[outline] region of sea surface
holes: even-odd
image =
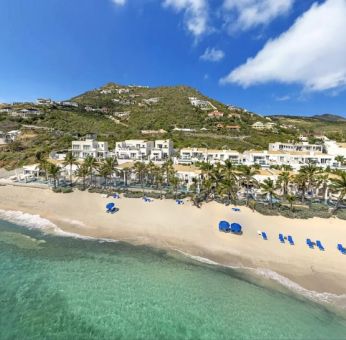
[[[295,295],[285,290],[272,289],[250,278],[236,270],[200,263],[178,253],[154,250],[148,247],[130,245],[123,243],[49,235],[38,229],[32,229],[0,220],[0,339],[195,339],[346,339],[346,316],[323,305]]]

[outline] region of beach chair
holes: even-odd
[[[316,243],[317,247],[322,251],[326,250],[325,249],[322,244],[321,241],[317,240]]]
[[[307,238],[306,243],[309,247],[310,249],[314,249],[314,245],[312,241],[310,240],[312,239],[308,239]]]
[[[342,254],[346,255],[346,249],[341,245],[343,244],[338,244],[337,249],[338,247],[338,249]]]
[[[283,234],[280,233],[279,235],[279,239],[281,243],[285,243],[285,240]]]
[[[268,240],[266,232],[262,232],[261,235],[263,239],[264,240]]]
[[[290,245],[294,245],[294,241],[292,237],[293,236],[288,235],[290,236],[287,236],[287,239],[290,244]]]
[[[238,208],[233,208],[231,209],[235,212],[240,212],[240,209]]]

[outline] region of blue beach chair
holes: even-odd
[[[342,254],[346,255],[346,249],[341,245],[343,244],[338,244],[337,249],[338,247],[338,249]]]
[[[280,233],[279,235],[279,239],[281,243],[285,243],[285,240],[283,234]]]
[[[316,243],[317,247],[322,251],[326,250],[325,249],[321,242],[322,241],[317,240]]]
[[[294,241],[292,237],[292,236],[289,235],[287,238],[287,239],[290,244],[290,245],[294,245]]]
[[[268,238],[266,232],[262,232],[261,235],[263,239],[264,240],[268,240]]]
[[[309,247],[310,249],[314,249],[314,245],[312,241],[310,240],[312,239],[308,239],[307,238],[306,243]]]

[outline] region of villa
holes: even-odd
[[[317,144],[309,144],[308,142],[296,143],[298,144],[290,143],[285,143],[277,142],[275,143],[270,143],[269,146],[269,151],[304,151],[308,152],[312,151],[317,152],[323,152],[323,145]]]
[[[173,141],[169,140],[157,140],[153,141],[139,140],[126,140],[121,142],[117,142],[115,149],[115,154],[119,162],[128,161],[144,161],[148,160],[159,161],[163,161],[172,157],[174,151],[173,146]]]
[[[199,108],[203,110],[207,110],[211,108],[210,102],[205,100],[201,100],[197,98],[193,97],[189,97],[189,100],[191,104],[192,105]]]
[[[224,113],[222,112],[220,112],[216,110],[214,111],[213,111],[209,113],[208,112],[208,117],[213,118],[220,118],[224,116]]]
[[[221,163],[227,160],[229,160],[236,164],[239,164],[241,158],[239,152],[231,150],[209,150],[206,148],[182,148],[180,152],[179,158],[175,160],[177,164],[193,164],[197,162]]]
[[[74,141],[72,143],[72,148],[69,150],[72,151],[73,156],[80,160],[84,159],[89,156],[91,156],[97,159],[104,159],[111,156],[108,150],[108,142],[101,142],[97,141],[95,135],[88,135],[84,140]]]

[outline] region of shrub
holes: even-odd
[[[129,191],[125,193],[124,192],[124,197],[131,198],[139,198],[143,197],[143,193],[141,192]]]
[[[272,209],[267,205],[266,205],[259,203],[255,205],[255,210],[260,213],[264,215],[270,216],[274,216],[279,215],[278,211],[275,209],[274,208]]]
[[[69,187],[63,187],[65,188],[61,188],[61,192],[64,193],[72,193],[73,191],[73,189]]]
[[[56,193],[61,193],[62,191],[63,190],[59,187],[55,187],[57,188],[52,188],[52,191]]]
[[[346,209],[340,209],[339,211],[338,209],[336,216],[341,219],[346,220]]]

